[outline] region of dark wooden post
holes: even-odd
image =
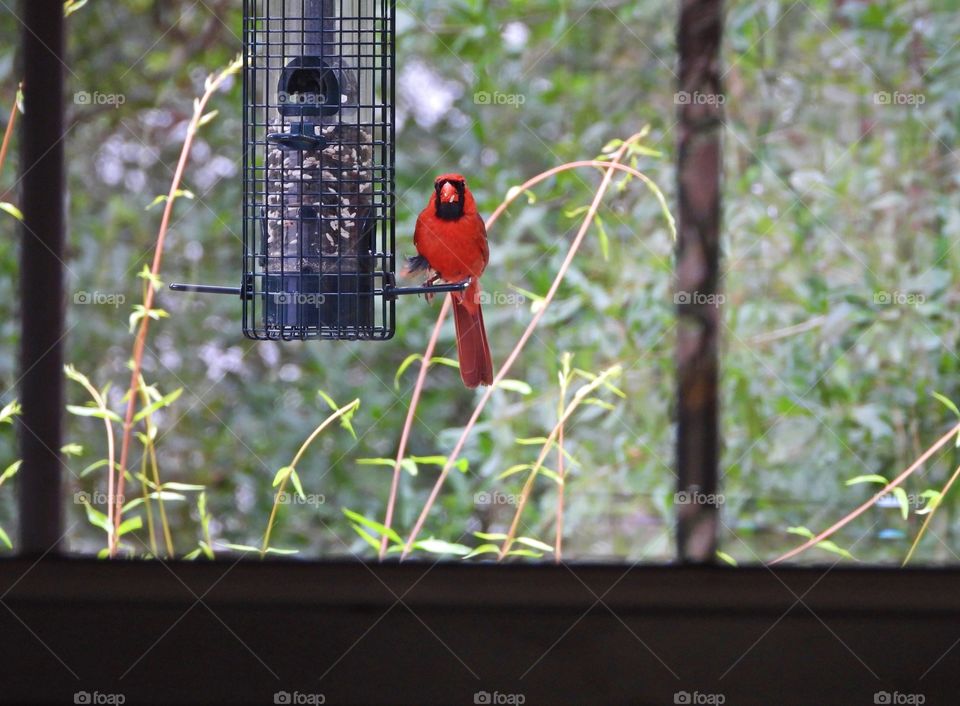
[[[677,502],[679,560],[686,562],[713,562],[717,547],[718,505],[716,501],[719,453],[718,382],[718,335],[722,298],[719,292],[719,252],[722,104],[720,57],[723,22],[722,0],[682,0],[678,33],[679,83],[677,98],[679,117],[679,134],[677,171],[679,211],[676,290],[678,329],[676,360],[678,377]]]
[[[24,116],[21,134],[22,211],[25,219],[21,229],[20,304],[22,337],[20,347],[20,399],[23,411],[19,424],[19,440],[23,465],[19,474],[19,504],[20,552],[29,556],[56,550],[62,535],[61,448],[62,444],[64,293],[63,270],[64,246],[64,148],[63,93],[64,49],[63,4],[61,0],[24,0],[21,4],[24,81]]]

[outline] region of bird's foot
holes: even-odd
[[[431,286],[437,282],[440,278],[438,274],[434,274],[424,282],[423,286],[427,287]],[[432,293],[424,293],[425,300],[430,304],[435,296],[433,293]]]

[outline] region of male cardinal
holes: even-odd
[[[463,382],[468,389],[491,384],[493,379],[493,366],[481,311],[479,278],[483,273],[490,258],[484,222],[477,210],[475,200],[466,185],[464,177],[458,174],[445,174],[436,178],[430,202],[418,218],[413,240],[419,255],[409,259],[408,272],[433,270],[435,274],[426,283],[431,284],[438,279],[453,283],[471,280],[465,291],[452,293],[460,371]]]

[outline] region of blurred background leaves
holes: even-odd
[[[726,32],[725,323],[723,335],[724,551],[741,564],[770,558],[799,542],[789,527],[821,528],[867,497],[868,489],[844,481],[870,472],[893,476],[953,421],[931,392],[959,398],[956,315],[960,266],[957,158],[959,17],[945,0],[893,1],[731,2]],[[514,184],[562,161],[596,156],[609,141],[652,126],[646,145],[661,152],[638,163],[674,199],[675,88],[674,6],[645,0],[432,1],[398,4],[398,250],[410,255],[412,227],[435,174],[454,169],[467,175],[484,214],[492,210]],[[237,301],[163,291],[157,304],[172,314],[152,329],[144,376],[163,391],[185,388],[175,405],[156,413],[163,480],[205,485],[212,541],[257,546],[274,500],[273,476],[329,411],[317,389],[338,400],[363,399],[353,421],[358,440],[339,432],[322,436],[297,471],[306,491],[326,500],[311,507],[283,506],[275,542],[312,557],[371,551],[343,520],[342,507],[381,520],[391,469],[356,461],[393,456],[416,371],[406,371],[395,390],[393,374],[410,353],[422,351],[438,308],[415,299],[400,302],[398,335],[391,343],[255,343],[241,338]],[[496,481],[497,475],[537,453],[514,439],[546,435],[555,421],[561,354],[569,350],[579,368],[595,371],[623,362],[622,399],[612,411],[586,410],[567,429],[567,447],[576,458],[567,487],[565,559],[671,560],[673,491],[671,238],[656,201],[634,184],[610,196],[601,214],[610,243],[607,259],[595,241],[582,252],[537,337],[510,376],[529,382],[532,394],[498,391],[466,451],[470,471],[452,474],[427,528],[430,535],[457,543],[475,532],[502,532],[514,508],[476,499],[518,492],[522,476]],[[125,323],[142,285],[137,276],[153,247],[161,209],[144,210],[168,185],[194,100],[208,74],[227,64],[240,48],[240,4],[223,0],[113,0],[108,9],[92,3],[71,15],[68,114],[70,260],[68,360],[100,386],[113,380],[110,403],[119,410],[131,340]],[[202,130],[184,185],[196,198],[178,201],[164,265],[164,280],[238,283],[240,260],[240,88],[236,81],[211,102],[220,115]],[[534,203],[519,201],[490,233],[492,258],[483,286],[495,296],[485,312],[495,361],[502,359],[529,319],[531,301],[516,292],[545,293],[578,221],[567,214],[588,203],[599,176],[582,172],[560,176],[538,189]],[[409,449],[415,455],[447,454],[475,399],[450,368],[433,369]],[[18,320],[31,306],[16,299],[16,221],[0,213],[0,379],[7,403],[14,395]],[[833,539],[863,561],[901,559],[922,517],[902,521],[896,508],[877,507]],[[5,120],[16,93],[18,20],[5,12],[0,17],[0,102]],[[918,560],[953,562],[957,502],[947,497]],[[96,420],[68,417],[69,439],[84,448],[65,460],[76,473],[106,454]],[[422,465],[416,478],[404,474],[395,527],[409,529],[434,478],[435,468]],[[200,511],[188,502],[168,505],[176,547],[184,553],[198,543]],[[555,490],[545,483],[527,509],[525,533],[542,538],[551,532]],[[83,522],[84,506],[68,502],[71,550],[93,554],[102,547],[101,532]],[[916,493],[943,482],[958,461],[951,449],[914,482]],[[9,485],[0,495],[0,527],[16,526]],[[16,459],[12,428],[0,428],[0,458]],[[100,488],[102,477],[70,478],[65,493]],[[14,159],[0,178],[0,192],[14,187]],[[452,325],[444,334],[437,354],[452,356]],[[83,293],[113,296],[110,304],[81,303]],[[123,98],[112,102],[72,100],[79,93]]]

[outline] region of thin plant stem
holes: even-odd
[[[155,446],[156,430],[151,413],[145,416],[146,440],[144,448],[144,456],[149,459],[154,488],[157,495],[157,503],[161,522],[161,526],[168,558],[173,558],[175,553],[170,526],[165,509],[165,505],[162,494],[158,459]],[[140,393],[144,408],[148,408],[151,402],[145,381],[141,375],[140,382]]]
[[[15,96],[14,103],[11,111],[10,116],[0,148],[0,173],[1,175],[8,151],[9,146],[11,142],[17,120],[17,116],[19,112],[18,96]],[[6,192],[0,193],[0,200],[5,200]]]
[[[879,498],[887,494],[894,488],[900,485],[941,448],[960,432],[960,422],[953,427],[914,461],[911,465],[864,503],[827,529],[807,541],[803,544],[773,560],[770,564],[774,565],[788,560],[794,557],[828,538],[873,506]]]
[[[513,520],[501,547],[499,557],[500,561],[507,556],[515,539],[521,517],[525,508],[537,477],[544,462],[565,424],[573,414],[586,396],[604,384],[612,375],[621,371],[620,366],[614,366],[578,390],[570,404],[563,410],[556,424],[545,441],[536,461],[529,474],[521,492],[521,496],[514,514]]]
[[[944,500],[951,487],[960,475],[960,467],[959,465],[942,489],[936,505],[927,515],[916,537],[903,561],[902,566],[906,566],[915,552],[922,538],[925,534],[934,515]]]
[[[105,413],[103,419],[106,433],[108,450],[108,523],[113,529],[108,535],[108,550],[111,556],[115,555],[117,548],[119,524],[113,524],[113,516],[115,497],[115,479],[117,470],[115,460],[115,441],[113,425]],[[73,378],[82,385],[97,405],[103,412],[107,412],[108,408],[105,400],[98,390],[83,376]]]
[[[161,496],[162,492],[160,489],[160,479],[156,449],[151,439],[149,447],[150,464],[154,483],[157,489],[158,496],[157,501],[160,517],[162,530],[168,558],[173,558],[175,553],[170,526],[165,509],[165,505]]]
[[[405,544],[401,560],[408,556],[443,485],[481,414],[499,384],[506,376],[529,340],[559,288],[597,213],[599,206],[609,187],[615,170],[621,169],[642,179],[656,194],[660,191],[647,177],[636,170],[619,163],[631,144],[644,136],[644,131],[626,140],[608,162],[593,160],[572,163],[551,169],[527,181],[511,195],[515,198],[534,185],[556,173],[581,166],[598,166],[605,170],[601,183],[561,266],[541,306],[532,318],[526,329],[490,385],[483,393],[446,462]],[[501,214],[512,199],[508,198],[494,213],[490,220],[492,222]]]
[[[131,376],[127,397],[128,401],[124,419],[120,458],[120,470],[118,482],[118,496],[122,496],[125,469],[126,470],[143,359],[155,295],[155,283],[160,275],[165,243],[175,202],[180,189],[195,137],[206,115],[207,104],[226,79],[241,69],[244,62],[239,56],[231,65],[216,75],[208,78],[203,95],[195,101],[193,114],[188,126],[182,149],[166,201],[157,237],[151,269],[151,278],[147,280],[143,306],[144,314],[140,322],[133,347]],[[116,528],[121,524],[122,504],[118,502],[112,518]],[[115,549],[110,555],[115,557]]]
[[[328,426],[341,417],[357,409],[360,404],[360,399],[355,399],[350,403],[338,409],[326,418],[311,434],[301,446],[288,468],[294,469],[283,478],[275,495],[273,504],[264,535],[260,553],[262,557],[267,553],[274,524],[282,495],[285,491],[286,485],[291,476],[296,472],[296,468],[303,456],[314,441]]]
[[[146,512],[149,541],[151,551],[154,557],[159,556],[156,540],[152,505],[149,495],[150,495],[147,483],[143,480],[141,484],[142,497]],[[147,471],[148,455],[146,452],[142,455],[141,464],[141,475],[143,479],[147,478]]]
[[[385,515],[384,524],[387,530],[391,529],[397,498],[402,469],[402,464],[419,400],[442,327],[451,307],[451,297],[444,297],[443,304],[422,359],[418,375],[402,432],[395,461],[390,491]],[[388,536],[389,532],[384,532],[381,538],[379,553],[379,560],[383,561],[387,553],[389,540]]]
[[[561,421],[557,438],[557,472],[560,480],[557,491],[556,532],[554,555],[555,563],[560,564],[562,560],[562,547],[564,512],[565,479],[564,436],[564,426]],[[567,389],[569,382],[569,375],[565,365],[560,376],[560,394],[557,413],[558,419],[562,420],[564,407],[566,403]]]

